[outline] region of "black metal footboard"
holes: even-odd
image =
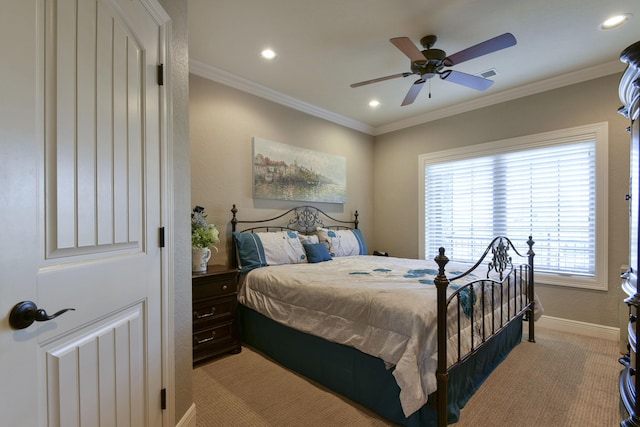
[[[532,236],[526,241],[529,247],[526,264],[514,265],[508,250],[512,249],[516,255],[524,258],[507,237],[496,237],[489,245],[482,256],[473,267],[461,275],[448,279],[445,274],[445,267],[448,262],[444,248],[440,248],[439,253],[435,260],[439,267],[439,273],[434,281],[437,288],[438,302],[438,365],[436,373],[437,383],[436,401],[438,416],[438,426],[447,426],[447,405],[449,372],[475,354],[479,349],[501,333],[511,323],[522,318],[527,319],[529,326],[529,341],[535,342],[534,319],[535,300],[534,295],[534,257]],[[455,281],[474,271],[488,259],[486,278],[473,281],[458,287],[452,292],[447,288],[454,287]],[[450,350],[456,354],[454,360],[449,363]]]

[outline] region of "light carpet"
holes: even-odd
[[[536,332],[536,343],[522,342],[490,376],[462,410],[458,427],[578,427],[617,427],[625,414],[621,411],[618,380],[622,366],[617,362],[620,356],[617,342],[593,338],[538,328]],[[226,356],[193,369],[193,396],[196,406],[196,427],[233,426],[386,426],[394,425],[368,410],[288,370],[252,349],[244,347],[240,354]]]

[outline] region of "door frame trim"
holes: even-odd
[[[164,74],[163,84],[160,88],[160,152],[161,162],[160,166],[161,200],[160,226],[166,229],[165,244],[161,251],[161,318],[162,388],[167,390],[166,408],[162,413],[163,426],[173,426],[175,422],[175,377],[174,302],[175,284],[174,280],[175,268],[175,248],[173,234],[175,227],[175,219],[173,214],[174,194],[172,183],[174,174],[173,165],[174,152],[173,147],[173,109],[171,69],[173,64],[171,47],[172,33],[172,23],[171,18],[157,0],[140,0],[160,27],[158,56],[160,64],[164,64]]]

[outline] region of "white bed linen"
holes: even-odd
[[[351,346],[363,352],[382,359],[388,367],[395,366],[393,373],[400,388],[400,400],[406,417],[425,405],[429,394],[436,390],[437,346],[437,302],[436,288],[431,282],[438,270],[435,262],[378,256],[351,256],[320,263],[270,266],[256,269],[247,274],[239,292],[240,303],[284,325],[342,344]],[[455,322],[449,322],[448,365],[457,360],[457,334]],[[465,270],[466,266],[449,263],[446,269],[448,276],[453,276]],[[484,277],[468,276],[454,284],[459,285]],[[470,320],[462,315],[463,328],[469,329]]]

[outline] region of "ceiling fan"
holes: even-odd
[[[436,35],[427,35],[419,41],[424,48],[421,52],[408,37],[396,37],[389,40],[411,60],[410,72],[405,72],[351,84],[352,88],[401,77],[407,77],[414,74],[421,76],[410,88],[401,105],[405,106],[414,102],[426,81],[437,75],[443,80],[459,84],[482,92],[492,86],[494,82],[485,78],[445,68],[450,67],[475,58],[513,46],[517,43],[515,37],[510,33],[505,33],[448,56],[443,50],[432,48],[437,40]]]

